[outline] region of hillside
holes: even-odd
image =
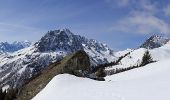
[[[88,55],[83,51],[79,51],[75,53],[65,57],[64,59],[58,62],[56,62],[50,65],[47,69],[43,71],[38,75],[33,78],[24,85],[21,89],[17,97],[17,100],[30,100],[32,98],[44,88],[53,77],[59,74],[66,73],[73,74],[79,76],[84,77],[89,73],[91,69],[90,68],[90,61]]]
[[[89,79],[85,78],[81,78],[66,74],[55,76],[49,83],[39,94],[35,96],[32,100],[45,100],[49,99],[54,100],[58,99],[61,100],[109,100],[168,100],[170,97],[168,93],[170,92],[170,88],[169,87],[170,81],[169,76],[170,78],[170,72],[169,74],[170,69],[169,65],[170,63],[170,59],[163,61],[161,61],[147,65],[141,68],[135,69],[122,73],[121,73],[111,76],[106,77],[106,81],[102,82]],[[66,96],[63,95],[68,95]]]
[[[108,71],[111,70],[118,68],[128,68],[128,67],[140,65],[140,64],[142,60],[142,58],[145,52],[148,50],[151,55],[151,56],[153,59],[153,61],[162,61],[170,58],[170,42],[167,42],[167,43],[160,47],[152,49],[140,48],[132,50],[127,50],[116,52],[115,53],[116,56],[120,55],[124,55],[125,53],[129,52],[130,54],[123,58],[121,60],[118,65],[113,66],[109,66],[109,67],[105,69],[108,70]]]

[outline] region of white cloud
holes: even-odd
[[[0,22],[0,41],[10,41],[8,42],[19,40],[17,41],[28,40],[34,41],[37,40],[37,36],[39,39],[40,37],[41,36],[43,32],[45,32],[44,30],[40,29],[39,29],[32,27],[21,25],[14,24],[8,23],[6,23]]]
[[[137,3],[140,3],[138,5],[140,9],[137,10],[145,12],[152,14],[155,14],[159,12],[159,10],[157,6],[158,3],[155,1],[156,2],[152,2],[149,0],[139,0],[141,1]]]
[[[129,5],[131,1],[135,1],[133,0],[129,1],[131,0],[105,0],[110,6],[114,8],[118,6],[119,7],[125,7]]]
[[[146,34],[157,32],[159,33],[166,34],[170,33],[170,26],[164,21],[152,15],[138,14],[134,14],[132,15],[131,15],[114,24],[114,26],[112,28],[113,31],[117,31],[131,33]]]
[[[164,7],[160,7],[159,2],[155,0],[156,1],[146,0],[117,0],[117,2],[117,3],[113,3],[112,2],[113,6],[122,4],[123,6],[120,7],[130,7],[129,12],[129,14],[122,19],[120,19],[115,23],[114,24],[111,28],[112,31],[119,31],[128,33],[132,33],[145,34],[154,33],[169,34],[170,32],[170,27],[168,23],[162,18],[157,17],[156,15],[161,13],[163,8]],[[169,7],[168,5],[164,11],[166,15],[170,15],[170,4]],[[110,1],[114,1],[116,2],[115,0],[108,0]]]
[[[151,2],[151,0],[104,0],[110,5],[111,5],[112,8],[121,7],[127,8],[128,7],[132,10],[144,11],[150,13],[154,14],[160,10],[157,8],[157,7],[159,3],[157,1]]]
[[[170,16],[170,4],[166,6],[163,10],[163,11],[166,16]]]
[[[119,0],[118,3],[119,6],[125,6],[129,5],[130,1],[128,0]]]
[[[31,30],[36,30],[36,28],[31,27],[27,26],[14,24],[8,23],[6,23],[0,22],[0,26],[2,27],[6,27],[14,29],[18,29]]]

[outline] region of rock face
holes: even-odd
[[[83,76],[89,73],[91,69],[90,66],[90,60],[86,52],[82,51],[79,51],[75,53],[65,57],[64,59],[58,62],[56,62],[50,65],[46,70],[42,71],[40,75],[37,76],[25,85],[24,85],[19,94],[17,98],[17,100],[29,100],[31,99],[45,87],[50,81],[53,77],[59,74],[66,73],[72,74],[80,76]]]
[[[170,39],[167,38],[162,36],[156,35],[154,35],[152,36],[143,43],[140,47],[141,48],[152,49],[160,47],[164,45],[169,41],[170,41]]]
[[[80,76],[85,76],[82,74],[84,74],[88,72],[90,72],[91,68],[90,67],[90,61],[89,57],[86,53],[85,51],[81,50],[77,52],[72,55],[71,55],[67,57],[61,61],[63,65],[62,69],[63,73],[67,73],[74,74],[79,73],[79,75],[81,74],[83,75]]]
[[[81,46],[81,41],[78,40],[74,34],[67,29],[63,30],[58,30],[50,31],[43,37],[41,39],[37,44],[38,44],[37,46],[39,51],[42,52],[53,51],[64,50],[70,52],[74,52],[78,50],[82,50],[83,48],[82,44]]]

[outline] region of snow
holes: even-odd
[[[115,56],[118,57],[124,56],[126,54],[133,51],[132,49],[126,49],[126,50],[115,52]]]
[[[125,58],[121,60],[121,65],[130,67],[131,66],[140,64],[140,60],[141,61],[144,54],[146,50],[147,49],[139,48],[141,49],[134,50],[134,51],[130,53],[131,54],[125,57]]]
[[[147,49],[141,48],[134,50],[129,49],[122,51],[117,52],[115,53],[117,57],[124,56],[126,54],[130,52],[130,54],[123,58],[118,65],[114,66],[113,66],[106,68],[106,70],[110,70],[118,68],[125,68],[138,65],[141,63],[142,59],[143,56],[146,50]]]
[[[170,98],[170,86],[169,88],[170,80],[170,66],[169,68],[170,63],[170,59],[165,60],[152,63],[147,65],[143,67],[135,69],[129,71],[106,77],[106,81],[97,81],[85,78],[82,78],[66,74],[59,75],[53,78],[43,90],[32,99],[33,100],[58,100],[56,99],[63,100],[169,100]]]
[[[106,69],[106,70],[110,70],[118,68],[126,68],[131,66],[135,66],[140,64],[142,60],[142,58],[147,49],[143,48],[141,48],[133,50],[129,49],[122,51],[117,52],[116,51],[115,56],[118,57],[122,56],[129,52],[131,53],[125,57],[120,61],[119,65],[114,66],[107,68]],[[170,58],[170,42],[167,42],[166,44],[158,48],[152,49],[147,50],[150,52],[151,56],[152,57],[154,61],[162,61],[167,59]]]
[[[2,89],[2,91],[5,91],[9,89],[7,88],[11,87],[9,85],[5,85]]]
[[[100,50],[96,50],[97,47],[92,47],[94,46],[89,47],[91,46],[86,46],[86,44],[82,44],[84,48],[84,50],[90,57],[94,58],[95,62],[98,62],[98,60],[101,61],[99,60],[103,61],[107,60],[109,62],[115,61],[117,58],[114,54],[110,54],[114,52],[110,52],[112,51],[105,45],[105,47],[104,47]],[[106,50],[101,50],[104,49]],[[103,44],[99,44],[101,45]],[[101,47],[103,46],[99,46]]]
[[[166,58],[170,58],[170,42],[168,42],[168,43],[161,47],[150,50],[152,56],[154,60],[158,61],[168,59]]]

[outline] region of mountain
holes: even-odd
[[[12,43],[4,42],[0,42],[0,52],[3,53],[9,52],[10,53],[14,52],[19,50],[30,46],[31,44],[32,43],[26,40],[24,41],[19,41],[21,42],[16,41]]]
[[[113,50],[111,50],[108,46],[97,41],[93,39],[88,39],[84,37],[79,35],[75,35],[68,29],[62,29],[64,30],[59,30],[49,31],[45,36],[41,38],[41,40],[36,43],[36,48],[37,48],[39,52],[50,52],[61,51],[65,52],[70,53],[74,52],[78,50],[83,50],[87,52],[90,55],[92,64],[97,64],[109,62],[114,60],[115,59]]]
[[[49,52],[53,51],[52,52],[61,50],[62,51],[66,51],[70,53],[72,52],[76,52],[75,51],[83,49],[83,47],[80,40],[78,39],[76,35],[75,35],[67,29],[63,29],[65,30],[58,30],[50,31],[43,37],[42,37],[40,41],[36,43],[37,45],[38,50],[41,52]]]
[[[166,38],[168,37],[165,37],[158,35],[154,35],[152,36],[143,43],[140,47],[141,48],[152,49],[160,47],[167,43],[169,40],[170,42],[170,39]]]
[[[49,65],[49,64],[60,60],[67,55],[71,54],[79,50],[83,50],[88,54],[90,59],[91,65],[99,64],[108,62],[113,61],[118,58],[114,57],[114,52],[106,45],[96,41],[96,40],[86,38],[78,35],[74,35],[70,30],[66,29],[62,29],[60,30],[56,30],[47,32],[44,37],[43,37],[37,42],[29,47],[20,50],[13,53],[8,54],[1,56],[0,57],[0,87],[10,87],[8,86],[15,87],[19,87],[23,85],[26,81],[39,73]]]
[[[136,94],[139,88],[144,89],[144,87],[150,88],[154,88],[158,87],[153,81],[159,84],[168,88],[168,84],[163,83],[167,83],[159,80],[167,80],[169,75],[167,70],[169,70],[168,66],[170,57],[170,43],[169,39],[161,36],[156,35],[152,36],[141,45],[140,48],[134,49],[129,49],[122,51],[117,52],[113,52],[108,46],[97,41],[93,39],[88,39],[82,36],[73,34],[70,30],[66,29],[62,29],[60,30],[55,30],[47,32],[41,39],[34,44],[20,50],[10,53],[2,53],[0,56],[0,86],[4,89],[11,87],[15,87],[20,88],[22,87],[22,91],[20,91],[21,100],[26,97],[31,98],[34,96],[33,100],[46,99],[53,97],[56,99],[58,97],[63,100],[69,98],[76,99],[80,99],[84,96],[88,98],[89,100],[94,99],[99,99],[103,100],[104,98],[113,99],[124,99],[115,91],[119,90],[121,94],[127,94],[125,97],[131,100],[131,94],[135,94],[138,99],[140,95]],[[68,75],[57,75],[61,73],[66,73],[77,74],[82,76],[87,74],[81,68],[90,69],[90,65],[104,64],[105,63],[119,60],[118,65],[110,66],[105,69],[105,72],[112,71],[116,69],[131,68],[129,67],[141,65],[142,58],[146,51],[148,51],[155,62],[147,65],[114,75],[110,74],[111,76],[106,76],[106,82],[97,82],[97,81],[84,78],[78,78],[74,76]],[[135,86],[134,91],[128,91],[128,93],[125,93],[124,90],[130,88]],[[146,95],[154,92],[149,90],[149,93],[146,93],[147,89],[141,93]],[[164,91],[164,87],[160,88],[160,95]],[[104,97],[102,96],[98,97],[99,92],[107,96]],[[62,96],[67,92],[65,91],[69,91],[70,95]],[[78,51],[81,51],[78,57],[76,56]],[[117,93],[110,97],[110,93],[111,93]],[[151,94],[151,98],[155,99],[155,97]],[[157,98],[163,98],[159,96],[158,94]],[[86,93],[82,92],[86,89]],[[84,57],[79,56],[84,54]],[[147,85],[143,83],[147,82]],[[94,96],[88,96],[92,94]],[[119,88],[123,86],[126,87]],[[41,89],[42,91],[38,93]],[[95,89],[92,87],[95,86]],[[55,91],[60,90],[62,91]],[[168,93],[169,91],[165,92]]]

